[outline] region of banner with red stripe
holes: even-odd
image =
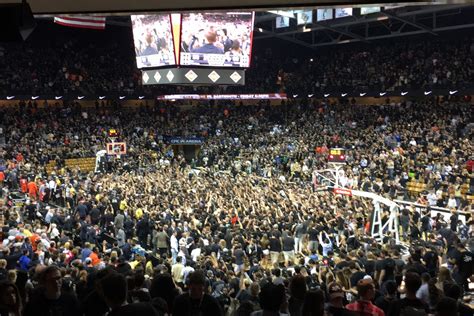
[[[96,29],[101,30],[105,29],[106,17],[102,16],[94,16],[72,15],[65,15],[61,16],[54,17],[54,23],[56,23],[65,26],[80,28]]]

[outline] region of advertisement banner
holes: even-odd
[[[176,136],[178,137],[166,137],[164,138],[165,142],[171,145],[202,145],[204,141],[203,138],[197,137],[180,137]]]
[[[272,94],[213,94],[215,95],[207,94],[178,94],[158,96],[157,99],[160,100],[283,100],[287,98],[286,94],[274,93]]]

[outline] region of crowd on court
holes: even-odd
[[[454,101],[432,101],[372,106],[291,101],[279,106],[200,105],[189,109],[166,105],[113,109],[98,104],[94,109],[81,108],[79,104],[40,104],[29,102],[1,110],[3,147],[1,151],[0,174],[3,201],[1,222],[3,239],[0,255],[0,312],[11,315],[200,315],[429,315],[473,315],[469,304],[469,280],[472,276],[472,216],[463,222],[459,215],[472,212],[473,181],[472,105]],[[326,168],[328,149],[333,147],[346,148],[346,163],[340,178],[344,187],[377,193],[383,197],[416,201],[421,204],[449,208],[451,215],[431,217],[429,209],[420,213],[410,206],[399,211],[399,219],[404,246],[394,242],[394,237],[389,234],[380,242],[371,237],[369,231],[373,205],[369,199],[337,195],[320,189],[325,185],[312,171]],[[128,143],[128,154],[109,162],[104,173],[86,173],[66,167],[63,159],[70,157],[92,157],[107,144],[107,131],[112,128],[119,132],[118,140]],[[204,141],[197,156],[189,161],[165,142],[168,136],[201,137]],[[423,182],[427,190],[413,195],[407,187],[411,181]],[[14,192],[28,196],[24,204],[8,198]],[[45,169],[49,161],[56,161],[56,167],[48,174]],[[383,222],[391,215],[383,209]]]

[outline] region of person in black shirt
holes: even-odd
[[[435,315],[438,316],[451,316],[457,309],[458,304],[457,304],[456,300],[453,299],[448,297],[445,297],[440,300],[436,306],[436,311]]]
[[[410,232],[410,237],[412,241],[418,240],[421,239],[422,236],[420,231],[417,225],[416,224],[412,224]]]
[[[319,233],[314,224],[308,229],[307,233],[308,235],[308,249],[311,253],[312,250],[314,250],[318,251],[318,237]]]
[[[455,269],[453,275],[456,282],[461,286],[462,286],[465,291],[469,291],[469,284],[468,279],[472,276],[474,268],[474,254],[466,249],[466,245],[462,242],[459,241],[457,245],[457,252],[454,258],[455,262]]]
[[[457,227],[459,218],[459,214],[457,213],[456,209],[453,209],[452,211],[452,215],[450,217],[450,228],[453,232],[457,232]]]
[[[237,273],[241,271],[243,271],[244,265],[245,252],[243,251],[241,246],[237,244],[236,246],[235,244],[233,255],[235,259],[235,263],[236,265],[235,272]]]
[[[426,240],[428,235],[431,230],[431,223],[430,212],[429,208],[428,208],[425,215],[421,218],[421,230]]]
[[[278,263],[281,250],[282,250],[282,247],[280,238],[279,238],[274,235],[273,234],[269,241],[270,253],[271,261],[273,265]]]
[[[189,292],[181,295],[177,297],[173,305],[173,311],[172,315],[177,316],[200,315],[202,316],[207,315],[215,315],[217,316],[222,315],[222,311],[218,302],[215,298],[208,294],[204,293],[205,285],[206,281],[203,272],[198,270],[191,273],[188,277],[188,282]]]
[[[290,263],[294,261],[294,239],[290,237],[288,232],[286,230],[283,234],[282,242],[283,252],[285,262],[285,266],[289,266]]]
[[[474,309],[463,303],[461,300],[462,289],[456,284],[450,284],[446,286],[445,285],[444,291],[445,295],[457,301],[458,302],[457,307],[457,311],[458,309],[459,316],[470,316],[474,315]]]
[[[420,276],[417,273],[409,272],[405,276],[405,281],[406,297],[402,299],[396,301],[392,303],[389,309],[388,316],[397,316],[402,315],[402,312],[407,314],[411,311],[416,312],[423,312],[423,311],[427,314],[429,311],[429,307],[422,301],[416,297],[416,293],[422,284]]]
[[[282,306],[285,306],[286,298],[285,291],[285,287],[282,285],[276,285],[270,282],[261,286],[261,290],[259,294],[259,299],[262,310],[255,312],[255,315],[279,315],[279,311],[281,311]]]
[[[376,267],[377,281],[380,287],[385,282],[389,280],[394,280],[395,261],[391,258],[388,252],[384,250],[382,253],[382,259],[378,261],[377,260]]]
[[[374,277],[375,271],[376,259],[373,253],[369,253],[368,252],[367,259],[363,261],[365,269],[366,274],[370,275],[370,276]]]
[[[402,212],[400,216],[400,225],[402,228],[403,239],[404,238],[406,240],[408,236],[408,232],[410,221],[409,210],[405,208],[405,209],[402,210]]]
[[[26,316],[47,316],[51,315],[60,316],[70,316],[80,315],[79,303],[75,296],[64,293],[61,292],[62,284],[62,277],[59,269],[55,266],[49,266],[40,274],[40,282],[41,286],[33,293],[25,307],[24,314]]]
[[[383,296],[379,296],[375,301],[375,305],[382,309],[385,313],[386,314],[388,314],[391,305],[397,298],[397,285],[395,281],[389,280],[384,285],[384,290],[385,295]]]
[[[423,261],[428,270],[429,273],[431,277],[435,277],[436,274],[438,270],[439,264],[439,260],[438,255],[435,248],[433,247],[427,247],[425,251],[425,253],[423,257]]]
[[[112,316],[145,315],[154,316],[158,316],[158,313],[150,303],[138,303],[126,304],[127,296],[128,295],[127,282],[126,278],[122,274],[116,273],[112,273],[104,277],[100,282],[102,295],[106,303],[111,310],[107,315]]]
[[[421,257],[419,253],[412,253],[410,257],[409,258],[408,263],[406,266],[405,270],[409,272],[414,272],[418,274],[418,275],[422,275],[423,273],[428,272],[426,267],[421,263]]]
[[[420,220],[421,216],[419,212],[415,211],[412,210],[412,216],[411,216],[413,221],[415,225],[419,225],[418,224]]]

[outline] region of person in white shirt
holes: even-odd
[[[172,259],[172,263],[174,264],[176,263],[176,259],[179,251],[179,247],[177,238],[176,237],[176,232],[175,230],[172,234],[172,235],[170,238],[170,244]]]
[[[451,195],[448,200],[447,204],[447,208],[457,208],[457,202],[454,196],[455,195]]]
[[[324,231],[324,232],[321,232],[320,233],[318,237],[320,245],[322,246],[323,250],[323,256],[327,256],[328,252],[333,250],[333,245],[328,234]],[[325,237],[325,238],[323,241],[322,234],[324,233]]]
[[[53,197],[56,189],[57,184],[56,182],[52,177],[48,184],[48,186],[50,190],[50,197]]]
[[[50,227],[50,238],[53,239],[54,239],[60,236],[60,233],[58,229],[57,230],[57,225],[54,223],[52,223]]]
[[[45,222],[49,224],[51,223],[51,220],[55,213],[53,209],[52,210],[49,206],[47,207],[48,211],[47,214],[45,216]]]
[[[437,204],[438,197],[437,196],[435,192],[433,191],[432,191],[428,194],[427,199],[430,206],[436,206]]]
[[[191,256],[193,261],[196,262],[197,262],[199,257],[200,257],[201,253],[201,248],[194,248],[191,252]]]
[[[183,269],[183,279],[185,282],[189,274],[195,271],[195,269],[190,266],[185,266]]]
[[[416,295],[416,297],[424,302],[425,302],[428,306],[430,302],[429,295],[429,285],[428,283],[430,279],[430,275],[427,273],[423,273],[421,277],[422,281],[422,283],[421,287],[417,290]]]
[[[186,248],[184,247],[180,247],[180,251],[178,253],[178,257],[181,257],[182,258],[181,262],[184,264],[186,264],[187,260],[186,261],[186,256],[187,250],[185,254],[185,252]]]

